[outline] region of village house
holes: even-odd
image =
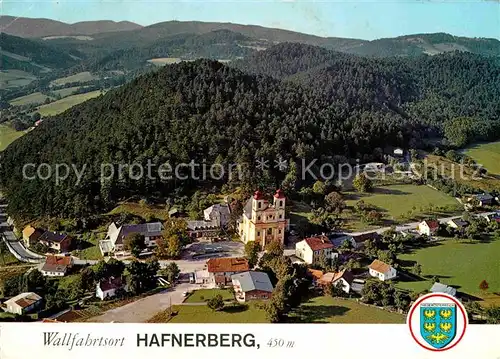
[[[349,243],[350,248],[356,248],[357,245],[358,247],[358,243],[354,240],[353,236],[345,234],[332,234],[328,236],[330,241],[334,246],[335,248],[339,248],[343,246],[345,242]]]
[[[373,277],[375,277],[382,281],[390,280],[396,277],[397,273],[396,269],[389,265],[377,259],[376,258],[369,266],[369,274]]]
[[[432,284],[434,285],[430,288],[430,292],[433,293],[444,293],[452,296],[456,296],[457,292],[458,291],[454,288],[441,283],[436,282],[436,283]]]
[[[351,289],[351,286],[353,282],[354,278],[353,274],[349,271],[345,269],[339,272],[330,272],[326,273],[319,279],[318,284],[323,285],[327,285],[331,284],[336,287],[340,286],[345,293],[349,293]]]
[[[425,220],[418,224],[417,230],[420,235],[424,235],[429,236],[433,235],[438,231],[439,227],[439,222],[436,220]]]
[[[380,238],[380,234],[377,232],[366,232],[368,233],[364,233],[357,235],[351,236],[352,238],[352,243],[354,243],[354,249],[360,249],[364,247],[366,241],[374,242],[378,241]]]
[[[225,228],[229,222],[230,218],[230,212],[231,212],[229,204],[216,204],[211,206],[204,210],[204,217],[205,221],[215,221],[219,227]]]
[[[236,299],[240,302],[247,302],[253,300],[266,300],[270,298],[273,291],[273,287],[267,273],[254,271],[249,271],[231,275],[232,283]]]
[[[126,291],[126,286],[125,281],[121,278],[117,277],[117,278],[110,277],[99,282],[96,286],[96,296],[102,300],[110,299],[116,296],[118,291]]]
[[[30,224],[23,229],[22,234],[23,241],[26,247],[28,248],[31,246],[35,245],[44,232],[44,231],[38,228],[32,227]]]
[[[51,249],[60,253],[65,253],[70,252],[73,247],[73,239],[68,235],[62,233],[58,233],[50,231],[46,231],[38,238],[38,242],[41,243],[50,249]]]
[[[27,293],[22,293],[4,302],[3,305],[5,311],[11,313],[15,314],[22,315],[34,312],[41,308],[43,301],[42,297],[37,294],[33,292],[25,292]]]
[[[207,261],[207,271],[209,275],[209,279],[207,284],[214,284],[220,286],[225,286],[233,282],[231,276],[239,273],[249,271],[249,267],[248,262],[245,258],[212,258]]]
[[[323,271],[309,268],[307,270],[307,275],[311,278],[313,286],[314,285],[320,285],[320,282],[319,282],[324,274],[324,272]]]
[[[488,223],[492,222],[492,221],[500,223],[500,214],[497,212],[493,213],[479,214],[478,216],[485,219]]]
[[[295,247],[295,255],[306,263],[311,265],[316,264],[320,262],[323,257],[327,260],[331,260],[338,257],[338,253],[333,252],[334,246],[326,236],[318,236],[316,237],[310,237],[303,240],[297,243]]]
[[[138,234],[144,237],[145,244],[148,249],[156,246],[156,240],[162,237],[163,226],[161,222],[125,225],[118,227],[114,222],[108,227],[108,231],[105,239],[99,242],[99,248],[103,256],[107,256],[114,253],[119,254],[124,254],[124,239],[133,234]]]
[[[59,277],[64,276],[73,265],[73,258],[70,256],[57,256],[51,255],[47,256],[44,264],[40,272],[45,276],[54,277]]]
[[[283,191],[278,189],[274,195],[272,205],[268,202],[260,191],[256,191],[253,196],[249,199],[244,207],[242,217],[238,223],[238,232],[242,241],[247,244],[250,241],[257,241],[263,249],[270,241],[276,241],[284,245],[285,233],[289,228],[289,220],[285,218],[285,205],[286,199]]]
[[[484,194],[476,194],[471,196],[468,200],[469,202],[473,200],[476,200],[481,207],[484,206],[489,206],[493,204],[494,202],[494,197],[491,195],[487,193],[482,193]]]
[[[192,238],[211,238],[216,237],[220,235],[221,228],[219,224],[216,219],[208,221],[204,220],[191,220],[187,221],[187,229],[188,235]]]
[[[468,224],[469,223],[460,219],[453,219],[449,221],[448,220],[447,225],[450,227],[457,230],[461,230],[465,228]]]

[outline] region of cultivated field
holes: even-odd
[[[25,134],[25,132],[23,131],[15,131],[14,129],[9,126],[10,125],[6,123],[4,124],[0,124],[0,151],[2,151],[11,143],[18,138]]]
[[[56,79],[51,82],[51,86],[58,85],[63,85],[67,83],[80,82],[87,82],[98,78],[89,72],[87,70],[86,72],[82,72],[69,76],[61,78]]]
[[[60,95],[62,97],[66,97],[71,95],[72,93],[80,88],[79,86],[75,86],[75,87],[64,88],[62,89],[53,91],[56,95]]]
[[[476,163],[480,164],[484,167],[491,173],[496,174],[500,174],[500,142],[494,142],[492,143],[482,144],[474,146],[466,150],[464,153],[474,159]]]
[[[169,64],[173,64],[178,63],[182,61],[180,58],[155,58],[147,60],[147,62],[151,63],[157,66],[161,66]]]
[[[4,71],[0,71],[0,89],[4,89],[16,87],[23,86],[27,85],[37,78],[33,75],[24,71],[18,70],[6,70]]]
[[[452,239],[440,242],[426,248],[419,249],[409,254],[400,255],[399,259],[405,267],[412,267],[416,261],[422,267],[422,276],[427,280],[408,282],[399,282],[398,286],[405,289],[410,289],[418,292],[430,288],[432,284],[432,276],[440,277],[440,282],[456,287],[458,291],[484,298],[490,296],[496,292],[500,292],[500,268],[498,257],[500,250],[500,237],[484,241],[460,241]],[[489,288],[485,293],[479,289],[479,285],[482,280],[487,280]]]
[[[10,100],[10,104],[14,106],[18,106],[32,104],[43,104],[46,99],[50,97],[39,92],[34,92],[36,93],[31,93],[31,94],[16,98],[11,101]]]
[[[37,112],[39,112],[42,117],[53,116],[63,112],[72,107],[78,104],[95,97],[99,96],[102,92],[100,90],[82,94],[69,96],[60,100],[53,102],[49,104],[40,106]]]

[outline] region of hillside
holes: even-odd
[[[457,53],[412,59],[378,59],[360,58],[299,44],[279,44],[275,56],[296,72],[289,77],[274,61],[272,48],[259,54],[269,63],[253,58],[254,68],[248,62],[248,70],[269,69],[268,75],[279,69],[281,79],[249,74],[214,61],[202,60],[171,65],[137,78],[127,85],[70,109],[64,113],[46,121],[38,128],[12,144],[4,151],[0,177],[14,215],[29,218],[47,214],[65,217],[86,216],[104,211],[121,199],[134,195],[167,195],[173,191],[189,193],[199,187],[218,186],[228,180],[216,181],[152,179],[99,181],[100,163],[145,163],[151,158],[156,164],[169,163],[173,166],[193,160],[198,163],[247,163],[249,167],[241,182],[253,187],[263,178],[253,170],[256,158],[318,159],[329,160],[350,159],[377,160],[386,146],[422,147],[426,135],[472,140],[500,135],[500,68],[495,61],[471,54]],[[75,175],[57,187],[53,181],[23,180],[21,172],[23,163],[70,163],[79,166],[88,165],[81,183],[75,186]],[[279,183],[286,174],[270,169],[270,182]]]
[[[13,69],[26,71],[31,73],[48,72],[52,68],[63,68],[71,66],[78,62],[69,53],[54,47],[47,44],[2,33],[0,36],[0,41],[1,47],[0,51],[2,67],[2,70],[6,70]]]
[[[1,32],[16,36],[28,38],[41,38],[49,36],[63,36],[86,35],[91,35],[99,33],[123,31],[127,31],[141,28],[141,25],[126,21],[117,22],[105,20],[99,21],[94,21],[78,22],[73,24],[69,24],[62,22],[49,19],[28,18],[9,16],[0,16],[0,26]]]

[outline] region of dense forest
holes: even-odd
[[[157,165],[196,162],[249,164],[241,181],[250,186],[257,186],[263,175],[251,171],[257,158],[301,160],[317,158],[323,161],[379,160],[385,146],[422,147],[427,136],[446,137],[450,145],[463,145],[464,141],[499,138],[500,92],[500,68],[495,59],[464,53],[452,53],[430,57],[378,59],[362,58],[299,44],[281,44],[228,67],[216,61],[200,60],[167,66],[158,71],[140,76],[131,82],[100,97],[74,107],[62,114],[47,120],[35,130],[10,145],[2,154],[1,183],[8,197],[11,214],[20,218],[32,218],[43,215],[55,215],[65,217],[84,217],[94,213],[101,213],[121,199],[133,195],[167,195],[209,186],[220,186],[229,180],[179,180],[143,177],[137,181],[127,178],[100,179],[100,163],[125,164],[139,163],[146,169],[148,160]],[[78,184],[74,174],[60,184],[50,180],[23,180],[22,170],[25,163],[72,164],[80,169],[87,164],[82,180]],[[287,173],[270,170],[266,178],[278,185]]]

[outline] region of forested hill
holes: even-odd
[[[8,198],[12,214],[19,217],[31,218],[46,214],[68,217],[79,217],[102,212],[121,199],[133,195],[169,194],[173,191],[190,191],[203,186],[221,185],[224,181],[175,181],[143,178],[139,181],[99,181],[100,163],[142,163],[146,169],[148,158],[157,164],[168,162],[174,166],[180,162],[215,163],[249,163],[252,169],[256,158],[317,159],[359,159],[363,161],[377,160],[385,146],[420,147],[426,133],[447,137],[450,143],[459,146],[471,140],[500,138],[500,68],[495,59],[464,53],[452,53],[432,57],[381,59],[362,58],[297,44],[281,44],[237,65],[242,69],[232,68],[215,61],[201,60],[168,66],[156,72],[139,77],[130,83],[103,96],[74,107],[55,118],[46,120],[42,125],[15,142],[4,151],[0,179]],[[53,181],[23,180],[21,171],[24,163],[69,163],[81,168],[86,163],[85,178],[76,186],[74,176],[58,186]],[[248,173],[243,182],[253,187],[261,177]],[[286,174],[271,171],[270,180],[279,183]]]
[[[3,164],[0,177],[9,201],[11,214],[30,218],[45,214],[64,216],[83,216],[99,212],[122,197],[137,193],[150,194],[159,191],[165,194],[177,187],[189,189],[208,184],[201,181],[162,182],[151,180],[101,183],[97,178],[101,163],[145,163],[149,157],[156,163],[168,162],[173,165],[191,160],[210,163],[235,163],[253,162],[256,157],[312,158],[336,154],[354,157],[373,153],[373,149],[390,144],[403,146],[409,139],[413,125],[394,112],[381,109],[368,112],[334,105],[320,91],[290,83],[282,83],[269,78],[251,76],[213,61],[201,60],[166,67],[158,72],[143,76],[117,90],[73,108],[51,120],[47,120],[38,128],[16,141],[3,152]],[[78,187],[70,179],[57,187],[53,181],[33,180],[22,180],[22,168],[25,163],[70,163],[80,167],[86,164],[95,170],[85,172],[86,176]]]
[[[47,43],[41,43],[31,40],[5,34],[0,32],[0,42],[1,46],[0,51],[2,70],[15,69],[37,73],[41,71],[48,71],[52,68],[65,68],[76,64],[78,61],[67,52],[58,48],[54,47]]]

